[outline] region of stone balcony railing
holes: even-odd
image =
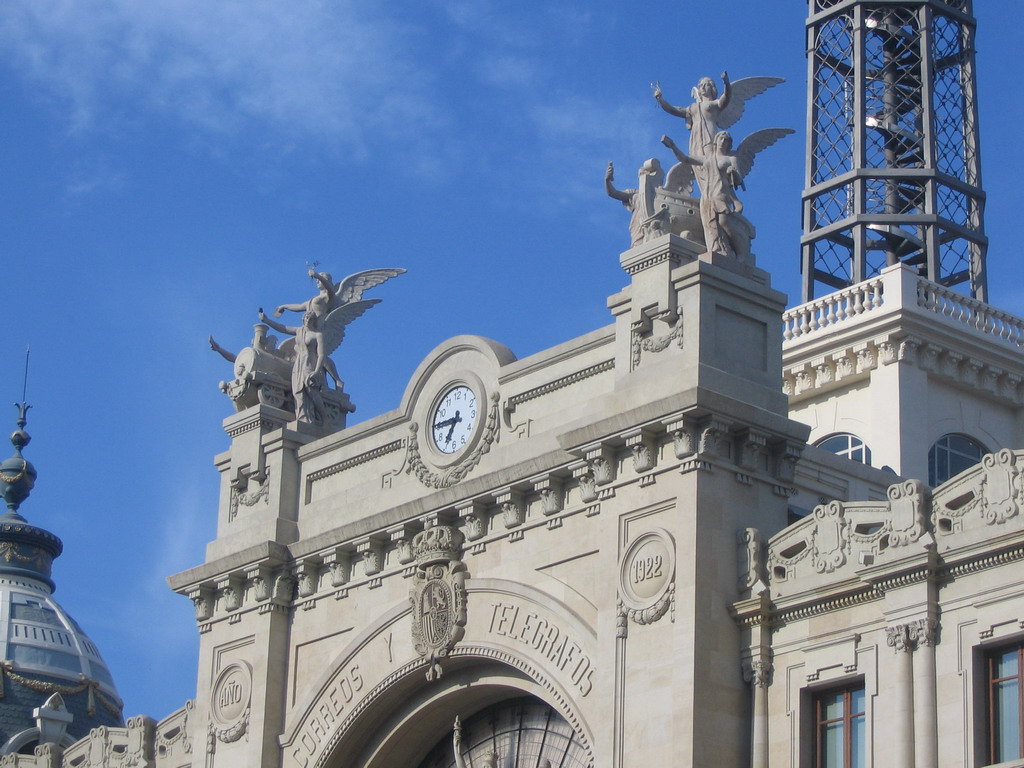
[[[883,303],[883,278],[877,277],[821,298],[802,304],[783,313],[783,337],[787,342],[822,329],[832,329],[837,324],[881,307]]]
[[[917,276],[912,268],[899,264],[882,270],[879,276],[792,308],[783,314],[783,335],[787,347],[813,339],[823,332],[831,334],[875,316],[902,310],[939,318],[941,322],[979,332],[989,339],[1018,347],[1024,346],[1024,319]]]

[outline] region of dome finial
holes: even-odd
[[[19,517],[18,509],[22,501],[27,498],[33,488],[37,475],[35,468],[22,455],[22,449],[28,445],[32,437],[23,429],[27,423],[27,412],[31,407],[27,402],[27,381],[30,350],[27,346],[26,352],[22,399],[21,403],[13,403],[18,410],[17,428],[11,435],[10,440],[15,449],[15,455],[0,463],[0,493],[8,508],[7,516]]]

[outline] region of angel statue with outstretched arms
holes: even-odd
[[[721,74],[723,89],[720,96],[712,78],[704,76],[690,92],[694,101],[686,107],[674,106],[664,99],[660,83],[653,84],[654,97],[663,110],[675,116],[684,118],[690,131],[689,152],[690,156],[701,156],[710,153],[716,134],[732,126],[743,114],[746,101],[783,82],[784,78],[772,77],[747,77],[734,82],[730,81],[726,71]]]
[[[330,356],[343,340],[347,325],[381,300],[377,299],[362,300],[363,292],[407,271],[400,268],[381,268],[358,272],[335,284],[330,274],[309,269],[308,274],[318,285],[318,294],[305,302],[280,305],[273,313],[279,318],[285,311],[302,312],[303,317],[301,326],[287,326],[270,319],[260,309],[260,319],[273,329],[294,337],[281,344],[280,353],[292,361],[291,385],[296,407],[296,419],[311,423],[325,423],[326,417],[322,393],[326,384],[325,374],[330,375],[339,389],[344,385]]]
[[[296,420],[309,423],[323,424],[327,421],[322,394],[325,384],[325,372],[330,373],[336,384],[340,384],[335,367],[328,357],[340,344],[344,337],[347,325],[381,300],[371,299],[350,302],[332,310],[322,320],[318,313],[312,309],[305,311],[301,327],[284,326],[268,317],[260,310],[259,319],[275,330],[295,337],[281,344],[281,351],[292,359],[291,387],[295,402]]]
[[[322,321],[329,312],[347,303],[359,301],[366,290],[377,286],[398,275],[405,273],[405,268],[380,268],[358,272],[335,284],[330,274],[326,272],[321,273],[311,269],[307,273],[318,285],[320,293],[305,302],[281,305],[274,310],[274,317],[281,317],[285,311],[304,312],[310,311],[315,312]]]
[[[734,153],[731,135],[726,131],[721,131],[716,135],[709,151],[701,155],[693,156],[683,153],[669,136],[662,136],[662,143],[672,151],[680,162],[701,169],[702,193],[700,200],[700,210],[705,242],[708,252],[734,256],[740,250],[732,238],[729,216],[743,212],[743,205],[736,193],[737,188],[744,189],[743,181],[752,168],[756,154],[776,142],[783,136],[793,133],[793,129],[774,128],[757,131],[744,139]]]

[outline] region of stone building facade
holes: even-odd
[[[551,768],[682,766],[953,768],[1024,765],[1024,321],[949,288],[950,275],[907,258],[790,309],[754,260],[714,254],[651,216],[620,260],[625,288],[608,298],[610,325],[520,360],[500,343],[468,334],[444,341],[421,361],[396,409],[354,426],[317,427],[296,419],[286,397],[264,398],[254,377],[224,425],[231,444],[216,460],[221,477],[217,532],[201,565],[169,579],[195,605],[200,648],[197,697],[159,723],[141,716],[52,749],[0,757],[0,766],[208,768]],[[809,30],[847,32],[832,17],[858,19],[856,39],[886,33],[897,4],[952,15],[970,27],[968,0],[909,3],[812,0]],[[858,218],[858,235],[872,246],[879,227]],[[813,232],[813,243],[838,242],[831,230]],[[834,55],[812,65],[838,71]],[[981,253],[980,224],[967,239]]]
[[[627,286],[607,300],[613,324],[522,360],[497,342],[466,335],[442,343],[418,367],[397,410],[325,436],[270,405],[253,405],[224,421],[231,447],[216,460],[222,479],[218,532],[204,564],[172,577],[172,586],[195,602],[201,648],[197,698],[160,724],[141,717],[66,749],[64,765],[108,766],[133,743],[136,766],[454,766],[453,725],[459,717],[464,764],[511,766],[642,766],[668,759],[691,766],[968,766],[1024,764],[991,750],[1009,747],[1006,670],[1024,642],[1021,560],[1024,556],[1024,452],[1020,452],[1022,322],[922,279],[900,264],[854,289],[786,311],[766,274],[667,234],[621,254]],[[934,486],[914,478],[950,432],[985,444],[980,460]],[[872,454],[869,462],[816,445],[840,434],[855,435]],[[904,428],[918,431],[917,452],[896,433]],[[453,425],[464,429],[465,442],[452,447]]]

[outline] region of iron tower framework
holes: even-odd
[[[807,172],[802,200],[802,252],[803,300],[849,286],[876,275],[882,268],[900,262],[914,266],[922,276],[946,286],[964,284],[974,298],[986,300],[985,254],[987,245],[983,224],[984,194],[981,187],[975,72],[975,23],[971,0],[810,0],[806,25],[809,69]]]

